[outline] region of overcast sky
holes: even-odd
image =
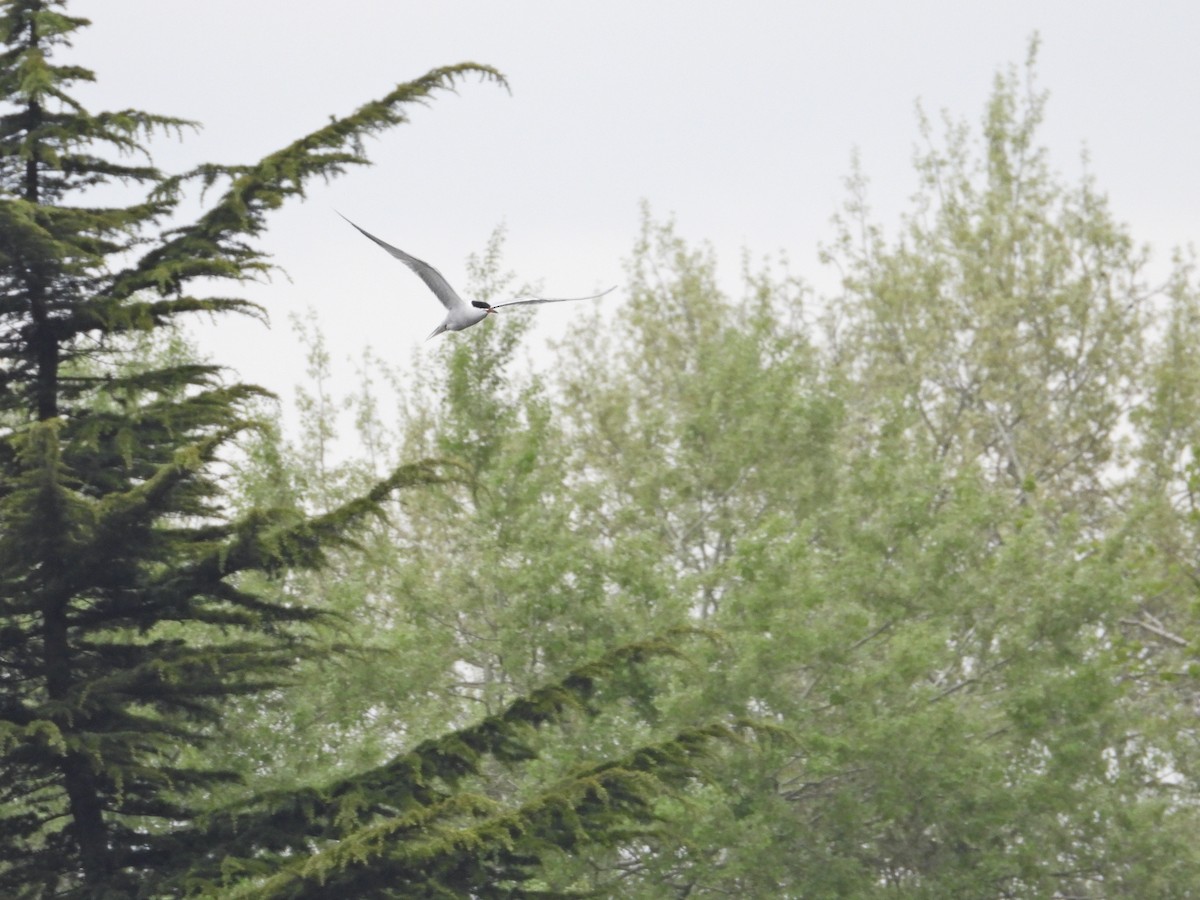
[[[1057,169],[1074,175],[1083,148],[1117,215],[1164,257],[1200,233],[1200,3],[1009,0],[993,2],[841,2],[674,0],[403,2],[371,0],[73,0],[68,10],[94,22],[76,41],[70,60],[94,69],[99,81],[83,95],[92,109],[134,107],[198,120],[205,129],[185,142],[158,142],[154,161],[171,170],[202,161],[249,162],[435,66],[470,60],[495,66],[511,80],[512,96],[494,85],[468,82],[368,146],[376,165],[353,172],[276,213],[265,245],[291,276],[248,291],[273,317],[270,331],[247,321],[204,330],[204,349],[248,378],[289,396],[303,368],[287,313],[315,309],[339,364],[369,344],[390,359],[406,360],[443,313],[412,274],[336,218],[336,208],[376,234],[437,265],[453,284],[463,285],[466,255],[481,250],[496,225],[507,226],[506,262],[521,278],[566,296],[621,282],[643,200],[690,240],[711,242],[732,285],[744,250],[757,257],[786,251],[794,273],[822,284],[816,247],[830,236],[852,150],[859,151],[880,218],[890,226],[915,186],[910,164],[917,136],[913,103],[978,122],[997,68],[1023,61],[1031,33],[1041,34],[1040,79],[1051,95],[1043,137]],[[571,314],[569,305],[538,309],[550,334]]]

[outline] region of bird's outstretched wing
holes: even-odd
[[[493,305],[491,309],[497,309],[510,306],[525,305],[532,305],[548,303],[566,302],[595,299],[604,296],[614,290],[616,285],[606,290],[596,294],[583,297],[569,298],[534,298],[513,300],[498,304]]]
[[[389,244],[366,231],[342,215],[344,219],[363,235],[380,246],[393,256],[403,262],[421,278],[448,311],[452,311],[465,307],[465,303],[437,269],[431,265]]]

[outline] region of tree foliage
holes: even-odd
[[[139,154],[150,135],[190,124],[134,111],[88,113],[67,92],[88,71],[52,62],[83,23],[49,0],[4,3],[0,142],[0,891],[13,896],[447,897],[620,896],[1188,897],[1200,881],[1196,786],[1196,463],[1200,295],[1189,258],[1178,254],[1163,284],[1090,175],[1068,183],[1037,141],[1048,98],[1035,86],[1035,57],[998,75],[979,127],[921,119],[917,197],[893,239],[872,218],[857,170],[826,254],[843,275],[837,296],[820,298],[778,266],[745,271],[740,297],[724,291],[713,254],[646,213],[628,265],[628,299],[617,315],[582,315],[544,374],[518,364],[530,321],[519,312],[428,348],[411,371],[366,355],[350,402],[330,394],[331,357],[312,321],[296,320],[312,366],[301,395],[302,438],[287,442],[262,391],[195,357],[173,327],[189,313],[257,313],[213,286],[256,276],[270,263],[253,245],[268,212],[321,178],[364,162],[363,138],[404,121],[406,108],[473,74],[504,84],[496,71],[473,63],[436,70],[253,164],[162,174]],[[497,297],[506,286],[499,234],[471,269],[477,296]],[[115,181],[143,190],[142,202],[111,210],[84,205],[89,188]],[[215,199],[192,223],[175,222],[187,190],[205,187]],[[335,444],[347,408],[364,453],[346,460]]]

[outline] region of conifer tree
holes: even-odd
[[[385,768],[298,795],[254,797],[222,815],[202,818],[205,793],[239,774],[181,761],[180,746],[210,739],[225,702],[277,685],[306,650],[302,629],[320,610],[256,594],[244,575],[320,566],[325,550],[352,540],[353,527],[398,489],[441,479],[436,463],[402,465],[361,496],[316,517],[288,507],[233,512],[224,478],[237,440],[256,428],[254,402],[264,393],[211,364],[130,357],[130,340],[171,327],[190,314],[258,314],[252,303],[208,291],[213,284],[235,284],[265,271],[270,263],[255,245],[267,212],[302,194],[308,182],[365,162],[363,138],[406,121],[405,109],[472,75],[504,85],[497,70],[470,62],[430,72],[250,165],[205,165],[180,175],[158,171],[143,148],[154,133],[187,131],[191,122],[134,110],[89,112],[69,92],[93,73],[56,59],[87,21],[67,14],[63,0],[9,0],[0,5],[0,543],[0,896],[155,896],[219,890],[266,896],[317,896],[341,878],[356,896],[416,895],[487,887],[497,876],[519,884],[547,846],[567,846],[623,817],[650,818],[650,772],[684,778],[702,732],[583,771],[572,783],[519,809],[497,811],[453,791],[486,757],[514,760],[530,755],[527,730],[585,704],[608,669],[628,665],[628,654],[594,665],[513,704],[504,714],[408,753]],[[140,201],[124,207],[89,206],[89,189],[115,183],[140,190]],[[173,223],[186,192],[200,185],[217,197],[193,222]]]
[[[239,571],[319,563],[320,549],[393,489],[432,477],[427,466],[399,469],[367,497],[313,521],[267,511],[232,521],[221,504],[221,452],[253,424],[248,402],[262,391],[226,380],[218,367],[194,364],[123,368],[115,365],[127,336],[169,325],[190,312],[255,312],[246,301],[191,292],[198,279],[244,280],[268,265],[249,241],[262,229],[264,214],[301,190],[307,180],[362,162],[361,137],[404,120],[403,107],[473,71],[499,80],[490,68],[467,65],[435,71],[249,167],[208,167],[180,176],[165,175],[146,161],[141,144],[156,131],[181,131],[189,122],[136,110],[91,113],[71,97],[70,87],[93,76],[84,68],[51,62],[85,21],[65,14],[61,2],[6,2],[0,20],[0,89],[8,107],[0,121],[0,407],[4,428],[0,443],[0,572],[0,680],[2,893],[39,883],[50,893],[75,883],[121,891],[139,871],[162,865],[158,823],[191,819],[190,794],[230,775],[172,766],[175,744],[197,738],[199,726],[218,715],[222,698],[274,683],[297,655],[286,628],[315,612],[266,603],[237,587]],[[156,234],[194,179],[225,185],[219,199],[191,224]],[[123,208],[87,207],[87,189],[115,182],[144,188],[144,200]],[[205,641],[182,640],[179,629],[190,622],[208,626]]]

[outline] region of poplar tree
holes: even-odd
[[[379,769],[289,794],[247,795],[237,807],[206,815],[206,795],[240,774],[193,762],[180,748],[213,739],[225,704],[279,684],[306,651],[304,624],[321,614],[313,605],[256,592],[248,575],[317,566],[396,490],[444,477],[434,462],[401,465],[359,497],[314,517],[291,506],[237,511],[228,498],[228,472],[239,439],[256,430],[255,403],[265,393],[212,364],[130,353],[132,342],[171,328],[190,315],[259,314],[252,304],[220,289],[263,274],[270,262],[256,245],[268,212],[303,194],[306,184],[366,162],[363,138],[407,121],[406,109],[471,76],[505,85],[501,73],[473,62],[435,69],[249,165],[204,165],[182,174],[159,171],[144,150],[154,134],[187,132],[191,122],[136,110],[89,112],[69,91],[93,73],[57,59],[86,20],[68,15],[63,0],[9,0],[0,5],[0,590],[0,894],[7,896],[154,896],[216,892],[253,896],[418,896],[469,891],[518,893],[545,851],[591,839],[617,841],[618,823],[649,819],[657,785],[690,777],[689,759],[709,736],[703,730],[582,769],[575,779],[510,810],[458,789],[488,759],[516,761],[532,756],[531,731],[594,699],[605,673],[657,651],[654,645],[628,648],[521,699],[485,721],[413,749]],[[92,188],[123,184],[141,199],[127,207],[90,205]],[[181,202],[197,186],[214,199],[192,220],[179,225]]]

